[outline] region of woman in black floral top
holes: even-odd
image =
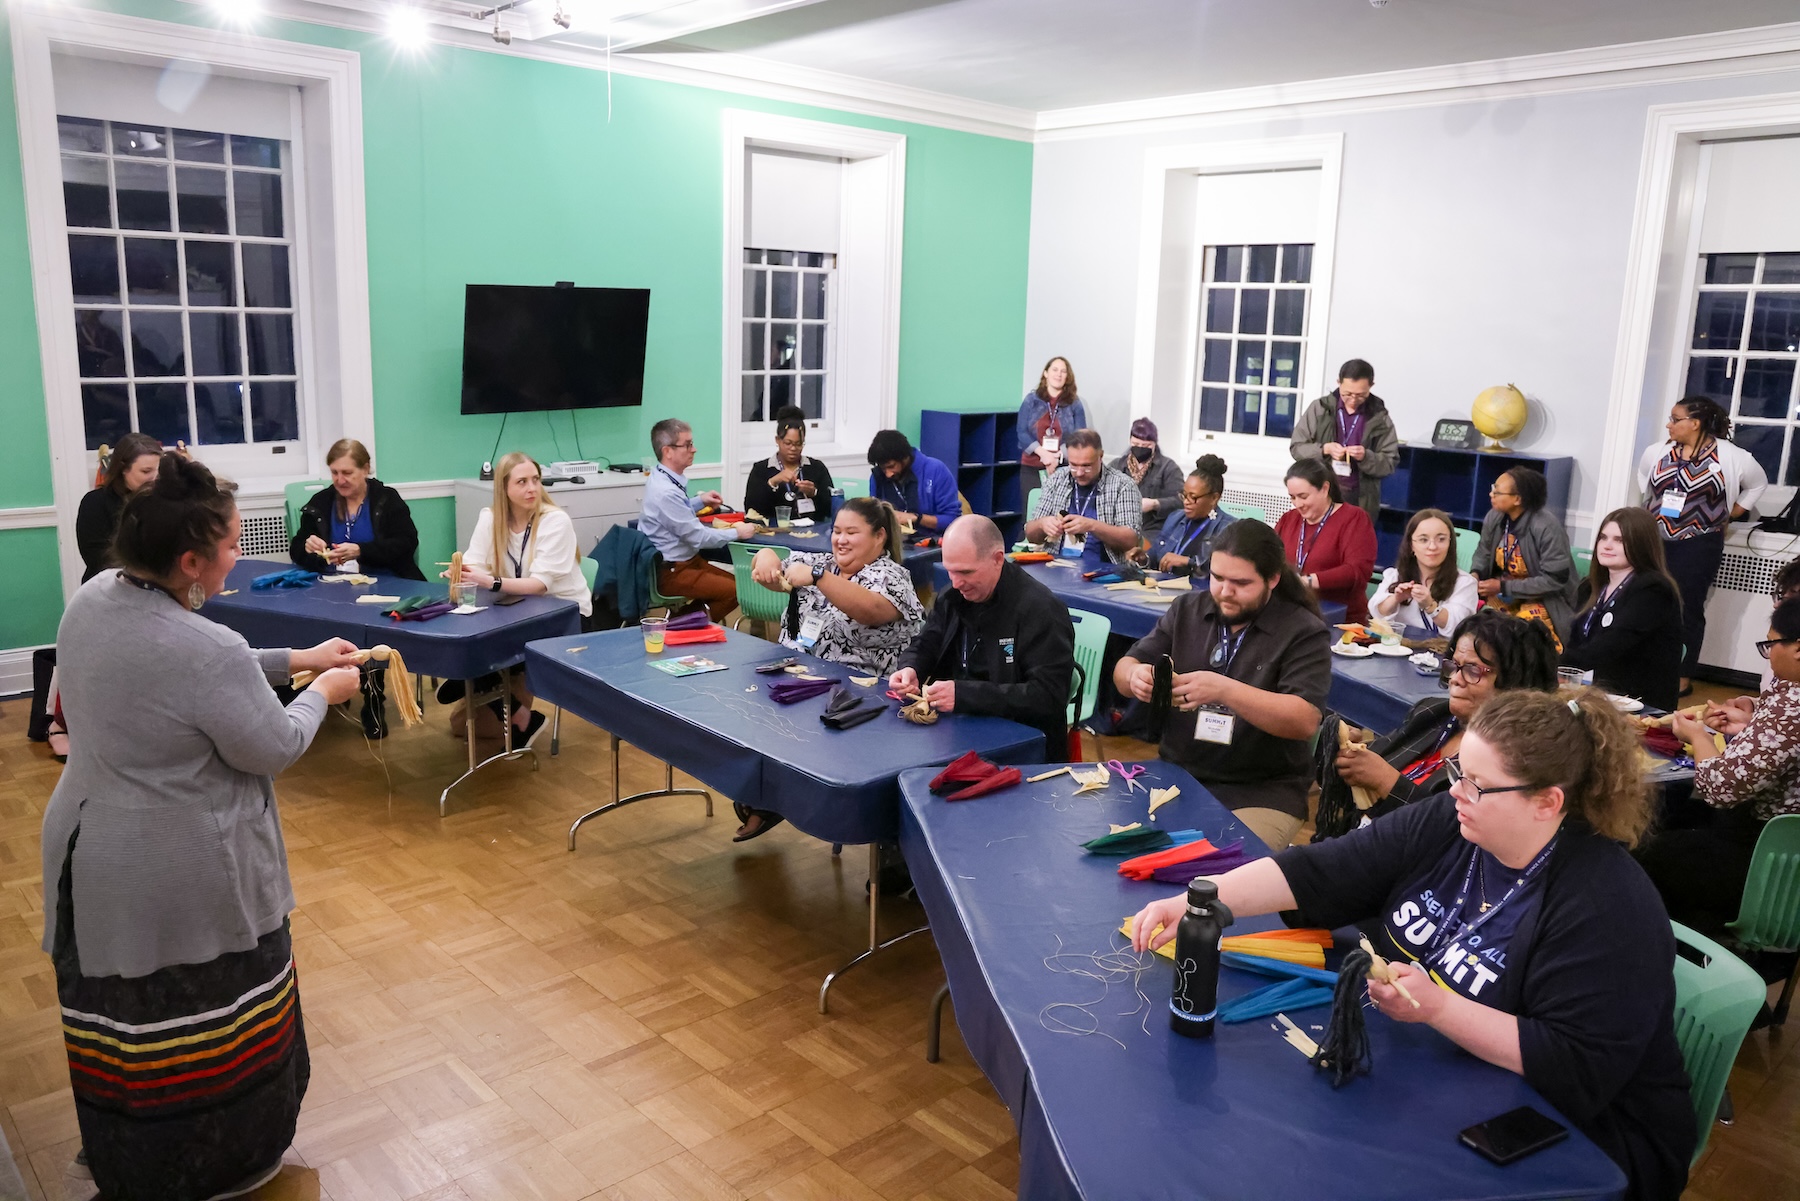
[[[847,667],[854,674],[885,677],[923,624],[923,610],[910,575],[901,562],[904,549],[895,512],[890,504],[866,496],[846,500],[834,518],[830,552],[793,552],[784,563],[771,549],[759,550],[752,564],[752,579],[768,588],[790,588],[796,600],[783,621],[781,644]],[[741,825],[734,842],[756,837],[782,820],[778,814],[740,806]]]
[[[1774,678],[1751,707],[1737,702],[1710,707],[1703,720],[1677,715],[1673,732],[1695,748],[1695,794],[1717,810],[1707,828],[1664,832],[1640,856],[1663,896],[1672,918],[1715,937],[1737,914],[1755,844],[1766,821],[1781,814],[1800,813],[1800,599],[1788,599],[1775,608],[1766,640],[1757,646],[1770,663]],[[1711,735],[1715,728],[1730,737],[1725,750],[1719,752]]]

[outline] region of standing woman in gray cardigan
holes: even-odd
[[[1516,467],[1499,476],[1489,490],[1491,512],[1486,516],[1471,568],[1478,581],[1478,594],[1486,603],[1523,618],[1540,620],[1551,627],[1560,654],[1568,637],[1577,587],[1568,534],[1563,524],[1544,510],[1548,486],[1542,474],[1530,468]]]
[[[193,612],[220,588],[238,557],[240,522],[229,483],[221,485],[204,466],[163,454],[154,483],[126,501],[112,550],[120,569],[104,571],[81,587],[67,606],[57,637],[64,709],[79,737],[45,812],[41,845],[46,916],[43,948],[52,955],[85,1166],[108,1201],[237,1196],[275,1175],[292,1135],[310,1074],[287,920],[294,903],[271,779],[306,751],[328,707],[356,695],[360,673],[348,663],[355,646],[337,638],[305,651],[250,649],[241,636]],[[304,668],[322,673],[285,710],[269,686]]]

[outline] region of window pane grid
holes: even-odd
[[[1290,438],[1302,401],[1300,393],[1309,330],[1312,253],[1311,244],[1257,244],[1207,247],[1204,251],[1196,419],[1199,430]]]
[[[1800,485],[1800,449],[1793,434],[1800,421],[1800,253],[1784,252],[1709,254],[1701,256],[1683,395],[1706,395],[1717,401],[1732,416],[1735,442],[1758,459],[1774,484]]]
[[[800,405],[808,420],[824,419],[829,398],[829,373],[835,254],[748,248],[744,251],[741,375],[743,422],[766,422],[786,405]]]
[[[84,422],[90,450],[135,429],[171,441],[216,445],[292,441],[298,439],[298,392],[285,143],[272,139],[59,117]]]

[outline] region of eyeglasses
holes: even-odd
[[[1773,647],[1800,643],[1800,639],[1770,639],[1756,642],[1755,647],[1759,654],[1766,660],[1771,657],[1771,651]]]
[[[1451,659],[1448,664],[1445,673],[1446,682],[1451,677],[1460,676],[1471,684],[1478,684],[1495,670],[1481,662],[1468,662]]]
[[[1207,498],[1219,494],[1212,491],[1197,493],[1183,491],[1180,498],[1185,503],[1197,503]]]
[[[1515,497],[1519,495],[1516,491],[1506,491],[1502,490],[1496,486],[1489,488],[1490,496],[1509,497]]]
[[[1697,421],[1698,419],[1692,416],[1678,416],[1671,414],[1666,424],[1672,425],[1688,421]]]
[[[671,444],[671,448],[679,450],[684,449],[694,449],[696,444],[691,440],[683,442],[679,442]]]
[[[1454,792],[1460,784],[1466,793],[1471,793],[1478,804],[1488,796],[1514,792],[1533,792],[1535,788],[1529,785],[1514,785],[1485,788],[1475,783],[1464,774],[1457,759],[1451,758],[1445,763],[1449,788]]]

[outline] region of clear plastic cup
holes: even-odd
[[[646,654],[659,654],[664,650],[667,619],[646,617],[641,619],[640,626],[643,636]]]
[[[782,529],[791,528],[792,524],[793,510],[792,506],[775,506],[775,515],[777,527]]]
[[[1567,690],[1573,690],[1581,688],[1583,684],[1584,673],[1582,669],[1573,667],[1559,667],[1557,672],[1559,688]]]

